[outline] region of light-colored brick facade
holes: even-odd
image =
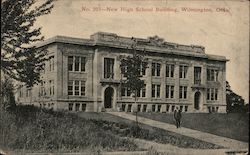
[[[190,46],[167,42],[157,36],[146,39],[122,37],[112,33],[99,32],[94,34],[88,39],[83,39],[60,36],[53,37],[36,46],[37,48],[48,47],[48,57],[50,60],[46,62],[45,69],[42,73],[43,84],[35,85],[30,91],[24,87],[20,87],[17,94],[17,99],[19,103],[26,104],[32,104],[43,107],[52,108],[56,110],[85,111],[100,111],[109,109],[123,111],[134,111],[136,110],[148,112],[172,112],[174,108],[178,107],[184,112],[226,112],[226,63],[227,59],[223,56],[218,56],[205,54],[205,48],[200,46],[190,45]],[[141,78],[145,80],[146,87],[138,99],[136,106],[132,97],[128,93],[120,84],[122,76],[120,68],[120,61],[122,56],[131,54],[131,45],[136,40],[137,44],[136,49],[140,52],[144,51],[148,62],[148,67],[146,70],[146,74]],[[104,72],[112,73],[112,76],[107,78]]]

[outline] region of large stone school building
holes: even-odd
[[[49,60],[45,64],[45,68],[41,73],[42,82],[30,88],[20,85],[17,91],[17,101],[21,104],[32,104],[36,106],[54,109],[55,110],[80,111],[92,111],[96,112],[105,111],[119,111],[132,112],[137,110],[143,112],[157,112],[164,113],[173,112],[175,108],[179,108],[184,112],[217,112],[222,113],[226,112],[226,63],[228,60],[223,56],[205,54],[205,47],[193,45],[183,45],[175,43],[167,42],[157,36],[147,38],[147,39],[119,36],[113,33],[98,32],[90,36],[90,39],[75,38],[63,36],[56,36],[46,40],[37,46],[37,48],[47,47]],[[138,98],[137,104],[134,103],[134,99],[129,89],[122,86],[121,81],[125,78],[121,72],[120,65],[121,59],[125,56],[132,54],[131,45],[136,43],[136,49],[139,53],[143,51],[148,63],[148,67],[142,71],[142,78],[145,82],[144,88],[137,94]]]

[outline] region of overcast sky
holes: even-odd
[[[248,103],[249,97],[249,1],[191,1],[173,1],[153,0],[149,1],[141,0],[129,1],[99,0],[101,1],[93,0],[57,0],[51,14],[41,17],[36,24],[43,27],[42,33],[47,38],[57,35],[63,35],[81,38],[89,38],[90,35],[98,31],[111,32],[122,36],[147,38],[149,36],[157,35],[165,39],[165,41],[188,45],[192,44],[205,46],[205,52],[208,54],[213,54],[226,56],[230,60],[227,64],[227,72],[226,77],[234,91],[242,96]],[[187,12],[183,11],[182,8],[188,8],[196,11]],[[156,8],[166,9],[166,12],[157,12]],[[121,11],[121,7],[125,10],[129,8],[134,10],[129,12]],[[97,7],[101,7],[102,11],[93,11]],[[115,9],[118,11],[108,11],[107,7]],[[139,11],[143,8],[150,11]],[[172,12],[175,8],[178,12]],[[84,8],[89,11],[83,11]]]

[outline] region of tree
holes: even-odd
[[[142,73],[147,67],[147,62],[145,58],[144,57],[144,51],[141,55],[136,49],[136,47],[137,43],[135,39],[134,42],[131,47],[132,49],[133,54],[125,57],[121,60],[121,64],[120,65],[121,71],[126,78],[126,79],[122,81],[122,85],[129,89],[130,89],[131,92],[134,98],[135,104],[136,106],[137,96],[137,95],[144,86],[144,80],[141,79],[142,75]],[[136,112],[136,122],[138,126],[137,116],[137,113],[138,109],[134,112]]]
[[[1,2],[1,66],[1,70],[3,73],[16,80],[25,83],[29,88],[40,81],[40,70],[43,69],[44,61],[47,60],[45,56],[46,54],[46,48],[38,49],[34,46],[29,45],[43,40],[44,38],[41,34],[41,27],[37,28],[33,28],[34,24],[39,16],[45,15],[50,13],[53,6],[53,0],[38,1],[36,0],[5,0]]]
[[[0,104],[0,110],[8,110],[10,108],[15,106],[15,102],[14,91],[13,81],[9,78],[6,76],[5,76],[1,78],[1,82],[0,97],[1,97]]]
[[[228,113],[235,112],[246,112],[248,111],[248,107],[245,103],[244,99],[242,97],[231,90],[231,86],[230,86],[228,81],[226,81],[226,97],[227,107],[227,111]]]

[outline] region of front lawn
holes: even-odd
[[[24,150],[27,152],[79,152],[112,151],[132,151],[141,150],[132,139],[138,138],[157,142],[167,144],[171,144],[179,147],[188,148],[211,149],[220,148],[222,147],[216,145],[174,133],[140,124],[140,128],[133,122],[105,113],[78,113],[78,114],[63,112],[55,112],[50,110],[42,109],[31,106],[18,106],[10,112],[0,111],[0,147],[13,151]]]
[[[181,126],[201,131],[207,132],[213,134],[230,138],[246,142],[250,141],[249,140],[249,114],[231,113],[227,114],[217,113],[207,114],[209,113],[182,113],[182,119]],[[140,116],[172,124],[174,124],[173,115],[174,114],[154,113],[138,113],[138,116]]]

